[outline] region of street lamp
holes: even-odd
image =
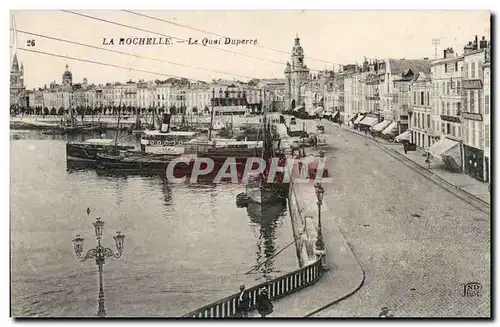
[[[103,279],[102,275],[103,271],[103,267],[106,257],[120,258],[123,252],[124,242],[125,237],[119,230],[114,238],[117,250],[115,254],[112,249],[103,247],[101,244],[101,239],[103,231],[104,223],[100,218],[96,218],[96,222],[92,223],[95,229],[95,234],[97,241],[97,246],[91,249],[82,257],[84,239],[80,235],[76,235],[72,242],[76,256],[82,263],[88,259],[95,258],[96,265],[98,266],[99,282],[98,310],[97,315],[99,317],[106,317],[104,292],[103,289]],[[87,213],[89,214],[91,210],[87,209]]]
[[[315,247],[315,254],[320,257],[321,262],[321,266],[324,271],[328,270],[326,263],[326,258],[325,254],[326,254],[324,242],[322,233],[321,214],[321,208],[324,194],[324,190],[320,183],[317,183],[315,186],[317,199],[318,211],[318,233],[316,242]]]
[[[316,248],[321,251],[324,250],[324,242],[322,234],[321,213],[321,208],[324,195],[324,190],[322,186],[319,183],[315,185],[317,199],[318,211],[318,237],[316,243]]]

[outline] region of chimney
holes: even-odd
[[[485,38],[485,36],[483,36],[481,41],[479,43],[479,49],[487,49],[488,45],[488,41]]]
[[[464,54],[467,54],[473,51],[474,51],[474,46],[472,42],[470,40],[469,43],[465,46],[464,47]]]
[[[425,60],[429,60],[429,58],[427,57],[422,58]]]
[[[479,36],[475,35],[474,44],[473,43],[474,47],[474,50],[477,50],[478,48],[478,37]]]
[[[444,57],[445,59],[454,57],[454,52],[453,48],[446,48],[444,51]]]

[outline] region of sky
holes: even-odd
[[[40,87],[53,81],[60,83],[67,62],[73,75],[73,83],[82,82],[86,77],[90,84],[143,79],[148,80],[165,79],[172,75],[207,81],[217,78],[247,80],[251,78],[284,78],[285,63],[289,61],[296,34],[299,35],[305,54],[305,64],[312,69],[338,68],[342,64],[361,63],[364,57],[375,58],[417,59],[426,57],[433,58],[435,51],[431,39],[440,39],[437,58],[442,57],[443,48],[452,47],[461,54],[464,45],[476,35],[490,37],[490,11],[310,11],[135,11],[140,13],[205,31],[202,32],[117,10],[88,10],[75,12],[142,29],[148,31],[141,31],[56,10],[38,11],[13,11],[16,33],[11,32],[11,56],[16,51],[19,61],[24,63],[26,88]],[[171,45],[118,45],[118,38],[137,37],[164,38],[168,36],[183,39],[220,39],[211,33],[238,39],[257,39],[258,45],[217,45],[213,46],[191,45],[175,42]],[[152,60],[90,48],[26,34],[22,32],[28,32],[157,59]],[[53,54],[120,66],[125,68],[111,67],[38,53],[28,52],[21,49],[27,49]],[[103,45],[103,38],[115,40],[115,45]],[[31,40],[36,41],[34,46],[27,44]],[[136,71],[131,69],[147,71],[152,73]],[[168,61],[181,65],[163,62]]]

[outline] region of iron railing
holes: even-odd
[[[270,300],[276,300],[313,284],[322,277],[323,272],[321,262],[321,257],[312,264],[295,271],[272,280],[255,286],[247,290],[250,298],[250,311],[256,308],[256,300],[259,290],[264,287],[267,288]],[[237,303],[240,293],[236,293],[228,297],[213,303],[191,312],[183,316],[187,318],[226,318],[235,317],[237,312]]]

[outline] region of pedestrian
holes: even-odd
[[[271,301],[268,296],[268,292],[267,288],[263,287],[259,292],[256,299],[256,306],[257,310],[263,319],[264,318],[273,312],[273,305]]]
[[[379,318],[392,318],[395,316],[390,312],[388,307],[384,307],[381,310],[380,314],[379,312]]]
[[[250,304],[250,300],[248,292],[246,292],[244,283],[239,286],[240,292],[237,303],[237,316],[240,317],[247,318]]]

